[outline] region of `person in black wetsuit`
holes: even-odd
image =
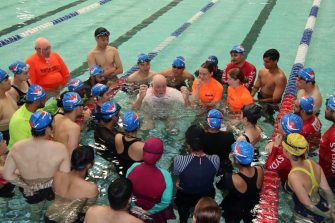
[[[28,76],[29,69],[29,65],[21,61],[16,61],[9,66],[9,70],[13,71],[14,77],[11,83],[12,88],[7,92],[16,100],[18,106],[22,106],[25,102],[25,98],[26,92],[27,92],[30,85],[30,83],[28,80],[29,74]]]
[[[231,151],[231,146],[235,141],[233,133],[230,131],[222,131],[220,130],[223,119],[223,114],[219,110],[215,109],[211,109],[207,114],[207,122],[209,127],[206,132],[204,138],[204,149],[203,149],[206,154],[210,155],[217,154],[220,158],[220,168],[219,173],[223,171],[232,171],[232,164],[229,158],[229,155]]]
[[[177,207],[180,218],[180,223],[187,223],[191,208],[195,207],[200,198],[204,196],[215,197],[214,178],[220,166],[220,158],[216,155],[207,155],[203,152],[204,144],[204,131],[200,126],[192,125],[186,130],[185,137],[186,145],[190,153],[189,155],[179,155],[174,158],[174,174],[178,177],[176,183],[177,190],[176,194],[175,203]]]
[[[126,133],[124,134],[119,133],[115,135],[115,145],[118,159],[120,164],[123,168],[118,171],[119,175],[124,176],[129,168],[133,163],[143,161],[143,149],[144,143],[141,139],[137,138],[137,131],[139,128],[139,118],[137,113],[126,111],[122,117],[123,127]]]
[[[245,141],[238,141],[232,145],[232,152],[234,160],[234,163],[238,169],[238,173],[225,172],[218,183],[216,185],[219,189],[228,191],[228,194],[224,198],[220,206],[223,211],[223,216],[226,223],[238,223],[242,220],[246,223],[252,222],[253,214],[250,212],[259,201],[261,188],[263,180],[263,170],[261,166],[250,166],[254,155],[254,150],[251,144]]]
[[[100,121],[98,127],[99,128],[95,128],[94,135],[95,142],[101,146],[97,146],[97,151],[100,156],[107,160],[116,160],[115,136],[119,131],[116,126],[118,121],[121,108],[118,104],[111,101],[106,101],[108,102],[103,103],[101,107],[100,114]]]

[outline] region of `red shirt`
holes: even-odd
[[[222,79],[223,83],[227,83],[228,75],[229,70],[233,68],[239,68],[240,68],[242,72],[248,80],[248,82],[244,84],[248,89],[251,89],[253,87],[256,76],[256,70],[255,66],[247,61],[245,61],[243,65],[240,67],[237,66],[236,64],[232,63],[227,64],[224,70],[224,72],[222,76]]]
[[[324,134],[321,139],[320,143],[319,158],[319,163],[323,170],[325,174],[325,176],[335,176],[335,124],[333,124]]]
[[[300,134],[303,135],[308,142],[309,144],[309,150],[311,151],[316,149],[319,147],[321,136],[321,129],[322,125],[319,119],[314,115],[312,115],[309,119],[303,120],[303,125]]]
[[[281,145],[278,147],[274,146],[271,152],[266,161],[265,166],[267,169],[272,170],[278,172],[279,175],[282,183],[283,186],[287,180],[288,176],[289,173],[291,169],[291,165],[290,161],[286,158],[283,152],[283,148]]]

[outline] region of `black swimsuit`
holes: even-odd
[[[136,142],[141,141],[140,139],[136,138],[133,139],[129,141],[126,141],[125,136],[122,136],[122,140],[124,147],[124,149],[122,153],[120,154],[118,154],[118,156],[120,163],[123,167],[123,174],[125,174],[132,164],[136,162],[129,156],[128,152],[131,145]],[[122,175],[121,173],[120,175]]]
[[[25,103],[25,99],[26,93],[22,92],[19,88],[13,85],[11,85],[17,92],[19,96],[19,98],[17,102],[17,105],[20,106],[24,104]],[[26,82],[28,86],[29,88],[30,86],[30,84],[27,80]]]

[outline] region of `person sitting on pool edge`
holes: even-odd
[[[121,60],[118,51],[115,47],[109,46],[109,39],[110,33],[105,27],[100,27],[95,30],[94,35],[97,44],[95,48],[94,48],[88,53],[87,58],[88,67],[91,67],[96,64],[103,69],[102,76],[109,80],[117,78],[117,74],[121,74],[123,72],[123,68]]]
[[[189,71],[185,70],[185,58],[181,56],[177,56],[173,61],[172,63],[172,67],[166,69],[159,72],[161,74],[166,77],[167,81],[167,86],[170,87],[175,88],[178,90],[180,90],[182,86],[187,86],[185,87],[191,88],[192,85],[194,80],[194,77]]]

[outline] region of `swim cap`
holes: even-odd
[[[28,90],[26,94],[26,100],[29,102],[33,102],[45,99],[46,95],[46,94],[43,88],[40,86],[36,84],[32,84],[28,89]]]
[[[299,99],[299,103],[302,110],[306,111],[308,113],[312,113],[313,111],[314,105],[314,101],[313,97],[309,96],[304,96]]]
[[[0,134],[0,143],[3,139],[3,135],[1,131]]]
[[[94,65],[89,68],[89,72],[91,76],[95,76],[100,75],[103,73],[104,73],[104,69],[99,66],[95,64],[96,65]]]
[[[73,92],[77,92],[81,90],[83,88],[84,84],[80,79],[72,79],[68,81],[67,86],[68,90]]]
[[[101,118],[105,120],[111,119],[117,115],[118,115],[121,108],[118,104],[111,101],[106,101],[108,102],[104,102],[101,107]]]
[[[126,111],[123,116],[122,120],[125,131],[130,132],[135,131],[139,126],[139,119],[138,114],[134,112]]]
[[[287,114],[283,116],[282,117],[280,121],[281,125],[281,126],[285,134],[295,133],[299,133],[301,131],[303,122],[302,121],[301,117],[295,114]]]
[[[304,154],[308,146],[308,143],[305,137],[298,133],[290,133],[292,134],[288,134],[286,138],[282,141],[282,144],[285,150],[286,150],[293,155],[298,156],[300,156]]]
[[[233,46],[233,47],[230,52],[230,53],[234,52],[235,53],[239,53],[243,55],[244,55],[245,51],[244,47],[241,45],[237,45]]]
[[[143,147],[143,159],[146,164],[150,165],[154,165],[161,157],[163,153],[164,147],[162,140],[158,138],[150,138],[146,140]]]
[[[236,141],[232,146],[232,152],[234,157],[238,162],[239,163],[245,165],[249,165],[253,160],[254,154],[254,150],[253,146],[249,143],[245,141]]]
[[[0,69],[0,82],[7,78],[9,78],[9,74],[8,76],[7,72],[3,71],[5,70]]]
[[[178,68],[185,68],[185,61],[184,57],[180,56],[177,56],[173,61],[172,66]]]
[[[138,56],[138,57],[137,63],[140,64],[138,63],[150,62],[151,61],[148,55],[144,53],[140,53]]]
[[[48,112],[42,111],[44,110],[40,110],[35,112],[31,115],[29,122],[30,126],[36,131],[42,131],[49,127],[52,121],[52,117],[50,113]]]
[[[207,122],[208,124],[211,128],[220,129],[222,122],[223,118],[223,114],[218,110],[216,109],[212,109],[208,112],[207,117]]]
[[[335,96],[332,96],[326,100],[326,107],[327,107],[333,111],[334,113],[335,111]]]
[[[218,65],[218,60],[216,56],[212,55],[208,57],[207,60],[209,62],[210,62],[216,66]]]
[[[82,106],[82,100],[79,94],[75,92],[68,92],[66,93],[65,93],[62,100],[63,108],[66,111],[71,111],[75,109],[76,107],[81,106]]]
[[[310,82],[314,82],[315,80],[315,74],[312,68],[304,68],[300,70],[299,73],[299,77],[305,81]]]
[[[9,70],[11,70],[14,74],[15,75],[21,74],[22,72],[30,70],[29,69],[29,65],[24,63],[25,62],[19,61],[17,61],[13,63],[9,66]]]
[[[105,28],[104,27],[100,27],[96,29],[94,35],[95,37],[106,36],[108,37],[110,35],[109,31]]]
[[[99,84],[94,85],[91,90],[91,94],[95,97],[97,97],[106,92],[107,90],[108,92],[109,87],[103,84],[97,83]]]

